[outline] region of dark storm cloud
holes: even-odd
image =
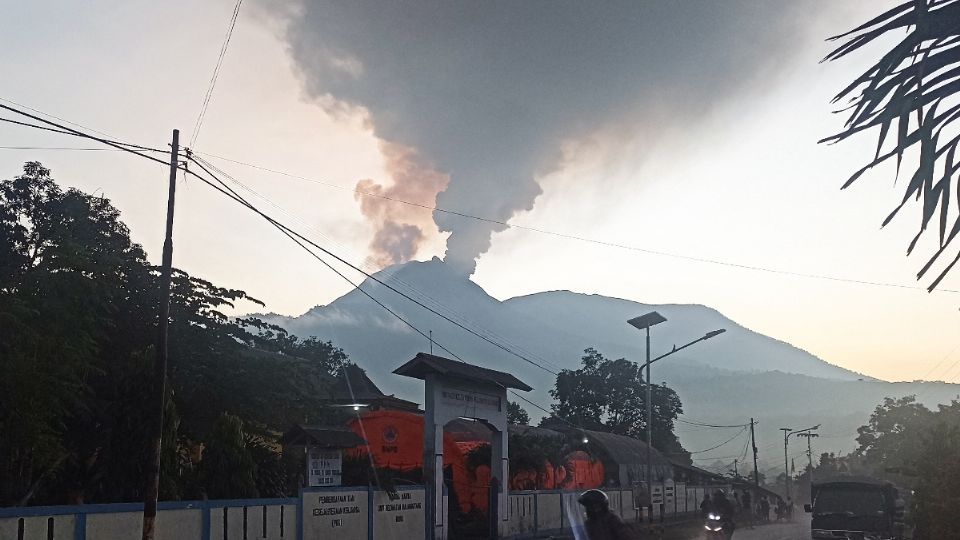
[[[641,125],[654,136],[659,126],[650,125],[668,118],[672,128],[696,129],[698,117],[720,102],[735,99],[755,73],[779,62],[796,35],[795,18],[803,11],[798,2],[746,1],[512,1],[508,2],[299,0],[293,9],[285,9],[289,49],[311,97],[330,103],[328,98],[367,109],[377,137],[415,149],[435,169],[450,176],[449,184],[437,197],[437,206],[505,221],[519,211],[530,209],[541,190],[535,178],[557,165],[561,142],[585,136],[610,124]],[[488,249],[497,225],[436,213],[434,218],[441,231],[449,231],[446,261],[472,274],[477,257]],[[408,230],[402,235],[388,234],[397,255],[411,252],[395,243],[421,237]],[[405,182],[417,182],[416,175],[408,175]]]

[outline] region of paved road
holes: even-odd
[[[737,529],[733,537],[734,540],[810,540],[810,527],[809,518],[804,515],[793,523],[774,523],[762,526],[758,526],[753,529]]]

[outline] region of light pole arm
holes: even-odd
[[[647,366],[678,352],[695,344],[715,336],[716,334],[711,335],[712,333],[701,337],[686,344],[680,347],[676,347],[672,350],[646,362],[640,368],[646,368]]]

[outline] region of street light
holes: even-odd
[[[645,403],[646,413],[646,428],[647,434],[646,447],[646,467],[647,499],[649,507],[649,519],[652,519],[652,468],[651,459],[652,437],[652,391],[650,369],[651,364],[696,343],[716,336],[726,331],[725,329],[714,330],[697,339],[678,348],[674,345],[672,350],[651,360],[650,355],[650,327],[667,321],[667,319],[656,311],[652,311],[629,320],[626,322],[639,330],[645,331],[646,349],[646,360],[641,369],[646,371],[645,377],[646,395]]]
[[[811,431],[819,429],[820,425],[819,423],[818,425],[796,431],[791,428],[780,428],[780,430],[784,432],[784,453],[785,475],[785,487],[787,499],[791,497],[790,486],[790,474],[788,460],[788,440],[790,436],[807,434]],[[809,449],[808,451],[808,459],[811,459],[811,472],[812,470],[812,459],[809,455]]]

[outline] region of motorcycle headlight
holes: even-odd
[[[708,515],[708,519],[713,520],[719,520],[720,518],[720,516],[716,514],[711,513],[709,514]]]

